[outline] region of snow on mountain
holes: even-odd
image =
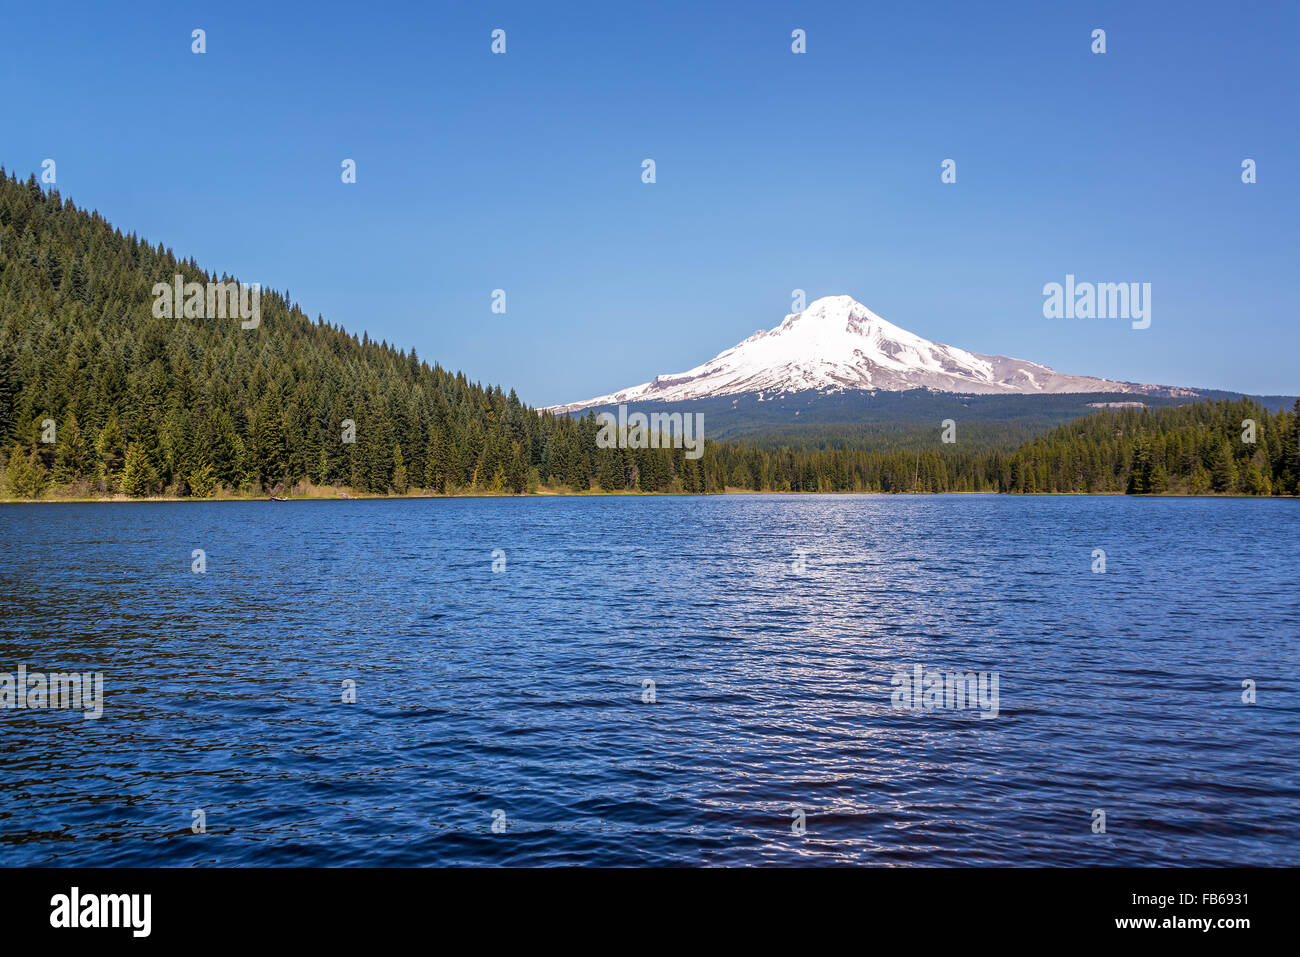
[[[1065,374],[1026,360],[979,354],[924,339],[886,321],[848,295],[816,299],[800,313],[787,315],[777,327],[757,333],[701,365],[681,373],[657,376],[654,380],[600,397],[552,407],[552,411],[567,412],[595,406],[644,401],[676,401],[742,393],[828,392],[850,390],[901,391],[920,388],[957,393],[1008,394],[1111,392],[1171,395],[1196,395],[1194,391]]]

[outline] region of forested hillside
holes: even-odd
[[[1175,406],[1212,398],[1239,398],[1239,394],[1213,393],[1202,396],[1168,396],[1115,393],[1085,393],[981,395],[935,392],[923,388],[900,392],[853,390],[830,392],[803,391],[777,395],[749,393],[711,397],[682,403],[627,402],[628,411],[669,412],[686,408],[704,414],[711,439],[751,443],[765,449],[789,447],[858,449],[865,451],[925,451],[933,446],[935,424],[949,418],[962,422],[961,443],[966,449],[997,449],[1008,452],[1062,424],[1093,413],[1107,403],[1140,402],[1148,407]],[[1295,397],[1253,396],[1273,410],[1293,405]],[[592,411],[610,410],[612,406],[595,406]]]
[[[586,490],[595,474],[595,422],[538,414],[498,387],[483,387],[391,346],[309,318],[279,292],[262,291],[260,326],[245,330],[237,319],[154,318],[152,288],[178,273],[194,283],[222,279],[105,221],[42,189],[33,177],[24,183],[0,171],[0,444],[8,495],[30,497],[53,487],[95,493],[206,495],[219,491],[285,490],[300,480],[370,492],[485,490],[522,492],[541,483]],[[710,457],[688,462],[680,450],[608,450],[599,466],[635,488],[705,490]],[[345,419],[354,422],[355,442],[344,442]],[[55,422],[54,441],[42,441],[47,419]]]
[[[599,449],[594,413],[578,418],[536,412],[499,388],[480,386],[404,351],[305,316],[284,294],[262,291],[260,325],[246,330],[236,318],[157,318],[153,308],[155,283],[220,281],[218,277],[79,208],[30,178],[24,183],[0,170],[0,495],[12,498],[286,493],[297,486],[374,493],[528,492],[539,489],[713,492],[731,488],[785,491],[944,491],[1297,494],[1299,409],[1274,413],[1251,400],[1205,402],[1173,408],[1108,410],[1065,424],[1010,451],[972,441],[986,426],[972,407],[969,419],[956,414],[956,444],[942,444],[937,420],[928,446],[888,450],[847,447],[804,447],[708,442],[700,459],[687,459],[682,449]],[[1243,439],[1246,418],[1254,421],[1254,442]]]

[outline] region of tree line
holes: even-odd
[[[1155,408],[1103,410],[1059,426],[1011,451],[983,448],[963,449],[959,422],[954,445],[943,445],[936,425],[930,451],[876,451],[781,449],[773,451],[727,443],[715,449],[729,486],[759,490],[819,492],[943,492],[1185,494],[1300,495],[1300,400],[1293,409],[1273,412],[1255,401],[1243,398]]]

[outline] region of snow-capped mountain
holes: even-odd
[[[1196,395],[1194,390],[1120,382],[1106,379],[1065,374],[1026,360],[979,354],[924,339],[886,321],[848,295],[819,298],[769,331],[760,331],[707,362],[682,373],[656,376],[655,380],[603,396],[553,407],[551,411],[568,412],[594,406],[647,401],[677,401],[743,393],[782,394],[807,391],[830,392],[849,390],[901,391],[922,388],[943,392],[990,394],[1078,393],[1130,393],[1154,395]]]

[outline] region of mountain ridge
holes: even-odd
[[[657,376],[648,382],[589,399],[547,407],[547,411],[566,412],[631,401],[675,401],[751,393],[774,394],[860,390],[899,392],[920,388],[953,393],[994,394],[1114,393],[1159,396],[1199,396],[1200,390],[1164,385],[1151,385],[1062,373],[1030,360],[983,354],[928,340],[883,319],[849,295],[821,297],[769,330],[760,330],[714,358],[685,372]]]

